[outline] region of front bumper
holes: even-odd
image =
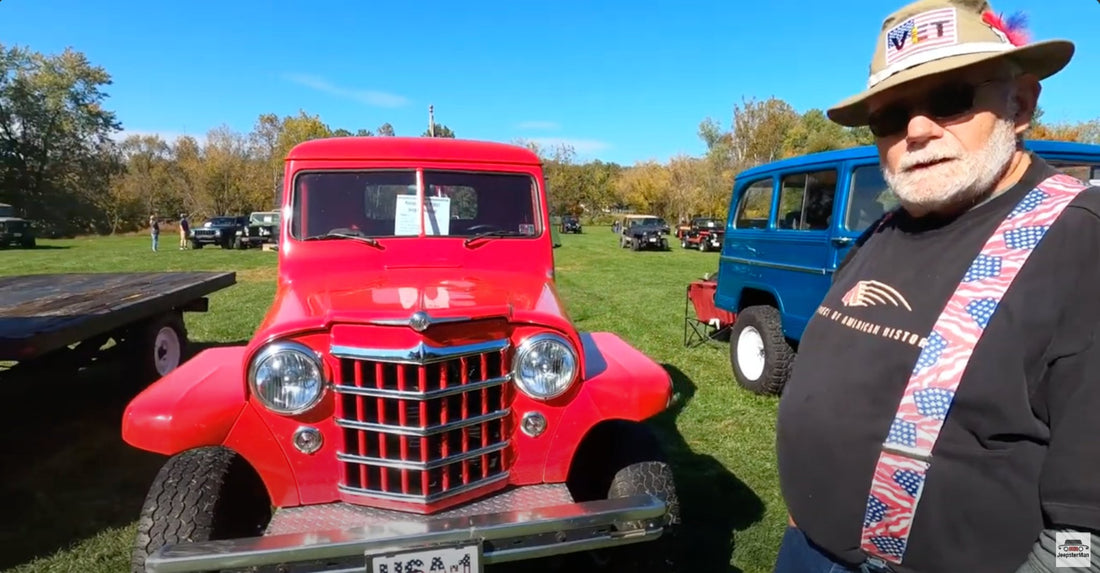
[[[226,242],[227,238],[226,234],[219,235],[209,234],[203,233],[205,234],[192,234],[189,239],[194,242],[206,244],[218,244]]]
[[[500,563],[644,542],[661,537],[667,507],[664,502],[650,495],[579,503],[573,502],[564,485],[541,485],[516,488],[436,515],[423,516],[336,503],[278,510],[263,537],[191,543],[164,546],[146,560],[147,571],[155,573],[223,570],[276,571],[282,572],[311,571],[370,573],[371,557],[413,550],[453,547],[473,543],[481,564]]]

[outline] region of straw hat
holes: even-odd
[[[862,92],[843,100],[828,110],[827,114],[834,122],[851,127],[866,125],[868,113],[866,102],[870,96],[916,79],[999,58],[1009,58],[1017,63],[1024,72],[1037,76],[1040,80],[1055,74],[1068,64],[1074,52],[1074,44],[1066,40],[1055,40],[1027,43],[1021,19],[1013,17],[1007,20],[993,13],[988,2],[981,0],[917,0],[884,19],[871,65],[867,88]]]

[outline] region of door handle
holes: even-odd
[[[834,237],[830,240],[836,245],[839,246],[846,246],[852,244],[854,241],[854,239],[849,237]]]

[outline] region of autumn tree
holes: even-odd
[[[104,221],[96,218],[97,204],[96,190],[106,185],[111,173],[119,166],[111,136],[122,128],[114,113],[106,109],[104,87],[111,84],[111,78],[105,69],[92,65],[82,53],[69,49],[57,55],[49,56],[20,47],[8,47],[0,44],[0,201],[16,205],[50,232],[67,233],[96,230]]]

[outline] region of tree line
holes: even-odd
[[[43,54],[25,47],[0,45],[0,202],[14,205],[48,237],[129,232],[145,227],[151,213],[169,219],[188,212],[194,222],[209,216],[272,209],[281,179],[284,158],[290,147],[307,140],[335,136],[397,136],[389,122],[372,129],[336,127],[303,110],[293,116],[259,113],[250,132],[242,133],[223,126],[210,130],[202,141],[188,135],[169,140],[156,135],[131,135],[119,140],[123,127],[109,105],[106,88],[113,83],[108,72],[71,47],[60,54]],[[578,161],[575,150],[567,145],[541,147],[525,140],[514,141],[535,150],[544,161],[552,212],[579,215],[589,224],[606,222],[618,211],[648,212],[673,220],[695,216],[725,216],[735,173],[783,157],[871,143],[867,128],[847,129],[829,121],[819,108],[800,113],[779,97],[762,100],[744,99],[734,105],[728,127],[709,117],[700,122],[697,133],[707,148],[701,156],[678,155],[663,163],[653,160],[627,165],[598,161]],[[1048,124],[1037,116],[1028,137],[1100,143],[1100,119],[1072,124]],[[457,137],[449,126],[436,124],[418,136]]]

